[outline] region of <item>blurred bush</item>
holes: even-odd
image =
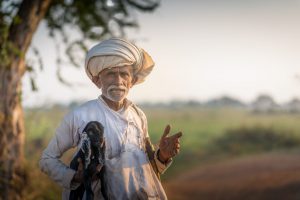
[[[268,151],[284,149],[290,149],[300,147],[300,137],[292,132],[285,130],[280,130],[269,127],[257,126],[251,127],[241,127],[233,129],[229,129],[225,131],[225,133],[213,139],[212,140],[209,146],[208,152],[216,154],[230,154],[234,155],[243,154],[264,152]]]

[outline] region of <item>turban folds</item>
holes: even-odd
[[[95,80],[98,80],[99,74],[101,71],[107,68],[127,66],[131,66],[133,70],[133,75],[136,80],[135,84],[142,83],[152,70],[154,66],[154,62],[147,52],[133,44],[123,39],[117,38],[112,38],[101,42],[90,49],[87,54],[85,62],[85,70],[89,78],[98,86]]]

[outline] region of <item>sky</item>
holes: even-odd
[[[166,102],[174,100],[192,100],[204,101],[226,95],[248,103],[252,101],[260,94],[269,94],[279,103],[284,103],[294,98],[300,98],[300,0],[191,0],[187,1],[175,0],[162,0],[159,8],[153,13],[135,13],[138,19],[139,29],[127,30],[127,38],[135,40],[137,45],[143,48],[150,54],[156,63],[155,67],[144,83],[134,86],[130,91],[128,98],[135,102]],[[36,75],[36,81],[39,88],[39,92],[31,92],[27,74],[23,82],[23,105],[32,106],[56,103],[68,103],[72,101],[82,101],[96,98],[101,93],[91,82],[86,75],[84,69],[84,62],[82,58],[82,68],[78,69],[65,65],[62,71],[64,78],[72,82],[74,86],[70,88],[59,83],[55,75],[55,61],[57,52],[54,47],[54,43],[48,36],[43,23],[34,36],[33,43],[40,51],[44,65],[44,70]]]

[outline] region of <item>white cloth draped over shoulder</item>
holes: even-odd
[[[70,183],[76,171],[70,169],[67,165],[59,160],[65,151],[80,144],[81,132],[89,121],[99,121],[104,127],[104,131],[106,146],[105,163],[106,161],[106,174],[108,178],[108,194],[111,199],[167,199],[166,195],[162,186],[154,171],[144,150],[144,145],[145,139],[148,135],[146,117],[139,108],[139,112],[144,116],[139,116],[133,105],[130,101],[126,100],[126,105],[121,111],[117,112],[109,108],[103,99],[99,98],[88,102],[67,114],[58,128],[55,135],[43,153],[39,163],[43,172],[47,173],[50,177],[64,188],[63,195],[63,199],[68,199],[70,190],[79,186]],[[100,180],[97,180],[92,183],[95,199],[103,199],[100,187]],[[158,169],[159,173],[163,173],[171,163],[165,164],[161,163],[157,158],[157,154],[155,152],[155,162]]]

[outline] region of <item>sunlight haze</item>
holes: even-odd
[[[300,1],[292,0],[282,1],[276,0],[254,1],[246,0],[242,1],[234,0],[224,1],[218,0],[208,1],[199,1],[161,0],[161,6],[153,13],[136,13],[140,29],[126,30],[128,38],[134,40],[136,44],[147,51],[155,61],[156,66],[145,82],[134,87],[129,94],[129,98],[135,102],[164,102],[172,100],[192,100],[205,101],[209,99],[226,95],[233,97],[246,102],[251,102],[260,94],[270,94],[278,103],[284,103],[295,97],[300,98],[300,61],[299,57],[300,51]],[[23,105],[28,106],[40,105],[50,103],[67,103],[78,100],[89,100],[97,97],[101,92],[93,85],[84,72],[84,60],[82,60],[82,69],[77,69],[70,67],[64,67],[62,72],[65,78],[75,85],[71,88],[61,85],[55,75],[55,65],[56,53],[53,42],[49,37],[43,24],[34,36],[33,43],[40,51],[44,64],[44,71],[37,74],[37,84],[40,90],[36,93],[31,92],[28,77],[23,80]]]

